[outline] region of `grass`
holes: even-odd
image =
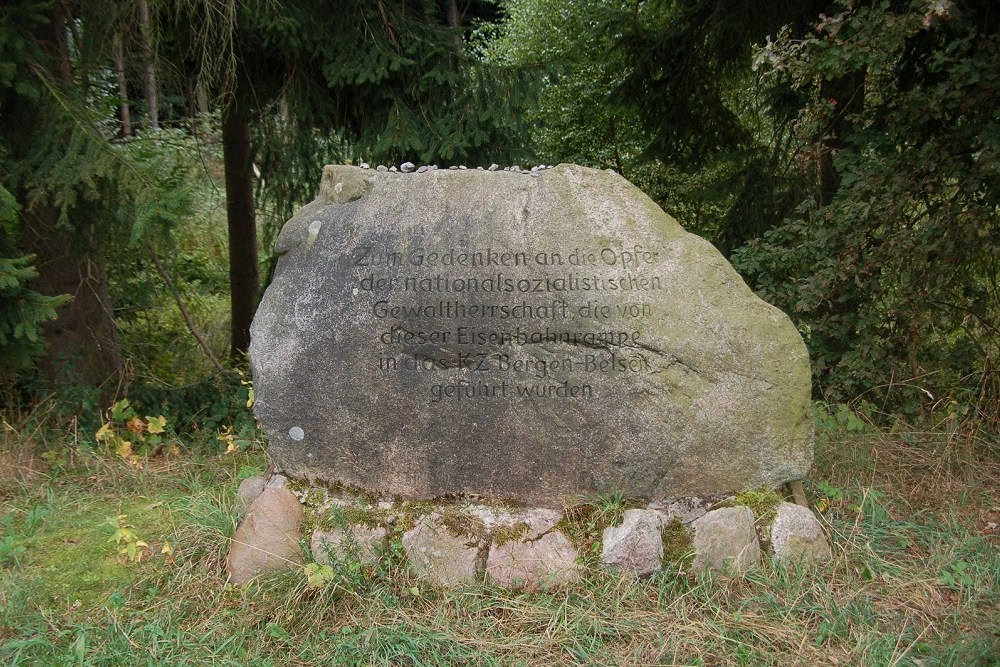
[[[78,457],[53,470],[25,456],[23,443],[9,436],[2,446],[8,461],[18,455],[22,464],[3,467],[17,472],[0,480],[0,665],[825,665],[1000,665],[1000,505],[1000,463],[979,438],[964,451],[941,432],[900,434],[869,432],[827,438],[820,446],[814,484],[806,486],[832,532],[835,558],[825,567],[807,569],[770,563],[737,579],[668,571],[641,581],[591,568],[577,586],[543,593],[514,593],[488,585],[448,591],[431,590],[407,574],[397,548],[376,569],[338,566],[325,588],[310,589],[301,570],[270,576],[241,589],[227,585],[223,571],[226,542],[235,527],[230,510],[240,471],[265,467],[261,454],[152,461],[143,470],[98,457]],[[139,563],[120,562],[108,519],[123,514],[154,553]],[[173,564],[159,550],[165,541],[175,548]]]

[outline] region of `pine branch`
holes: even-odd
[[[167,286],[173,297],[190,332],[197,342],[199,346],[219,373],[225,374],[227,371],[221,364],[197,329],[176,287],[170,278],[162,264],[155,249],[151,249],[151,255],[157,271]]]

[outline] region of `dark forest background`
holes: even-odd
[[[62,414],[95,420],[103,407],[120,398],[170,416],[178,428],[207,431],[242,418],[237,430],[253,427],[239,411],[248,390],[241,372],[254,308],[273,266],[272,242],[283,220],[314,195],[324,163],[553,164],[568,162],[616,170],[638,185],[685,226],[719,246],[758,294],[791,315],[811,350],[815,399],[898,420],[970,419],[995,430],[1000,423],[1000,264],[1000,13],[993,2],[967,0],[838,2],[463,0],[234,3],[230,0],[18,1],[0,7],[0,385],[11,410],[23,412],[53,400]]]

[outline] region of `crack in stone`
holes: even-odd
[[[621,344],[602,342],[590,342],[579,340],[544,340],[540,341],[511,342],[511,347],[518,347],[526,349],[532,346],[563,345],[575,348],[582,348],[605,351],[610,353],[616,350],[634,349],[644,351],[667,362],[666,369],[679,365],[686,370],[710,382],[717,382],[709,371],[703,370],[668,352],[640,342]],[[774,388],[775,384],[763,378],[730,370],[726,370],[721,372],[765,384],[764,390],[770,390]],[[437,346],[432,351],[442,354],[447,354],[456,351],[448,347]],[[401,348],[401,352],[415,358],[418,353]],[[399,331],[415,335],[415,333],[402,326],[395,326]],[[532,352],[531,356],[537,359],[538,355]]]

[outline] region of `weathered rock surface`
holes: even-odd
[[[294,478],[325,481],[406,498],[433,498],[451,494],[482,495],[542,507],[561,507],[567,497],[590,497],[614,487],[630,498],[649,500],[770,486],[807,476],[812,459],[809,364],[804,344],[788,317],[756,297],[721,255],[707,242],[686,232],[636,188],[615,173],[562,165],[527,175],[512,171],[438,170],[407,174],[334,166],[325,169],[320,195],[285,225],[276,246],[281,260],[253,323],[251,349],[257,413],[270,439],[269,453],[278,470]]]
[[[302,563],[302,555],[299,543],[304,512],[299,500],[286,488],[265,488],[252,503],[244,521],[237,530],[231,542],[227,565],[231,583],[242,584],[263,573],[293,567]]]
[[[314,559],[321,564],[330,564],[334,559],[343,561],[354,560],[370,564],[377,563],[379,558],[379,548],[385,544],[387,532],[384,527],[350,526],[345,528],[326,531],[318,529],[313,531],[310,541],[310,548]]]
[[[492,532],[492,540],[486,563],[486,573],[496,582],[509,588],[534,590],[572,583],[579,580],[580,574],[577,562],[578,553],[566,536],[554,528],[561,517],[557,511],[535,510],[513,515]]]
[[[662,526],[663,518],[658,512],[651,510],[632,509],[625,511],[621,525],[607,527],[603,533],[601,563],[605,567],[632,571],[639,576],[646,576],[661,569],[663,556]]]
[[[253,502],[263,492],[267,479],[262,476],[253,476],[243,480],[239,486],[236,495],[235,506],[238,523],[242,523]]]
[[[755,529],[753,512],[746,506],[712,510],[693,522],[694,533],[693,540],[695,555],[692,567],[695,571],[704,570],[709,568],[732,573],[741,574],[752,566],[759,564],[761,557],[761,552]]]
[[[788,561],[822,562],[830,560],[832,556],[830,544],[820,522],[809,508],[783,501],[777,508],[777,513],[770,530],[771,543],[775,558]]]
[[[403,535],[402,543],[410,566],[416,575],[424,578],[439,587],[450,587],[479,582],[481,569],[481,553],[484,547],[480,535],[457,534],[446,525],[445,517],[437,512],[420,517],[413,528]]]

